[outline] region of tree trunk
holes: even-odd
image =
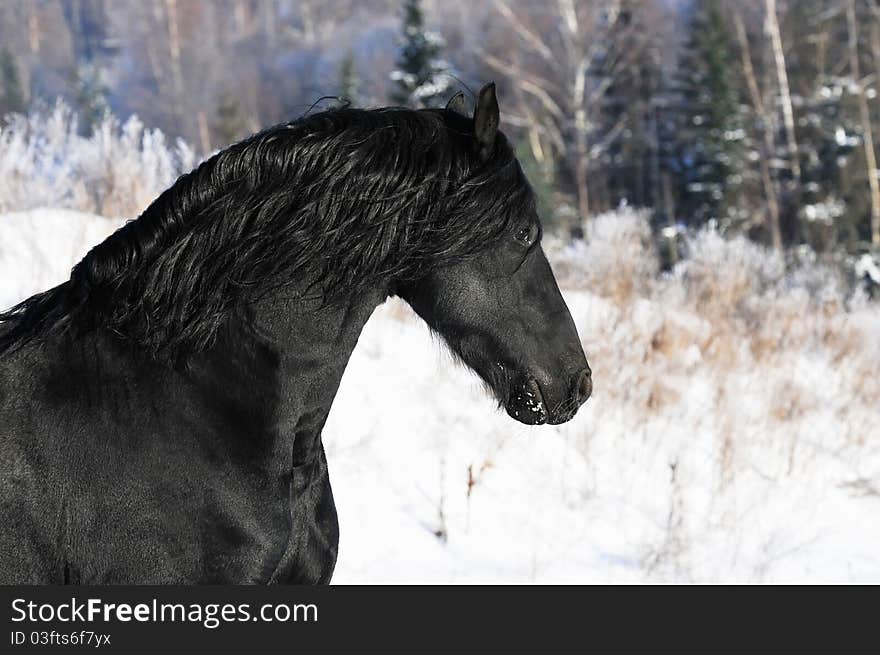
[[[155,39],[151,38],[150,33],[161,29],[164,19],[160,4],[152,5],[152,10],[149,14],[142,5],[138,10],[144,12],[142,16],[136,15],[136,19],[141,19],[147,29],[147,33],[144,39],[147,58],[150,67],[150,71],[155,81],[158,94],[157,100],[161,103],[164,99],[163,96],[165,88],[165,77],[160,54],[157,48]]]
[[[675,206],[671,181],[669,173],[664,171],[661,175],[661,179],[665,211],[667,219],[667,224],[671,229],[671,233],[669,237],[669,253],[671,267],[677,263],[679,258],[677,238],[677,230],[675,216]]]
[[[876,19],[871,26],[871,46],[875,70],[875,79],[880,80],[880,24]],[[880,245],[880,219],[877,212],[872,212],[871,237],[872,244],[876,245]]]
[[[28,13],[28,42],[31,55],[39,55],[41,48],[41,28],[39,20],[38,9],[35,2],[29,2]]]
[[[197,120],[198,124],[200,141],[203,155],[207,156],[213,150],[211,141],[209,128],[206,116],[204,111],[199,111],[197,115]]]
[[[589,219],[590,213],[589,186],[587,178],[589,171],[588,155],[586,147],[586,135],[584,131],[578,130],[577,140],[576,165],[576,185],[579,214],[582,222],[586,222]]]
[[[790,160],[789,167],[796,182],[800,183],[801,173],[799,158],[799,151],[796,138],[793,110],[785,59],[777,15],[776,0],[765,0],[766,10],[766,27],[770,37],[782,105],[784,123]]]
[[[780,225],[780,214],[777,189],[769,168],[769,160],[774,150],[772,124],[767,113],[758,85],[752,62],[751,52],[745,28],[741,16],[738,12],[734,12],[733,16],[735,31],[739,42],[742,64],[752,105],[755,112],[762,124],[762,142],[763,146],[760,161],[761,176],[767,204],[766,222],[772,245],[777,250],[782,250],[782,241]]]
[[[181,51],[177,9],[177,0],[165,0],[169,52],[171,64],[171,72],[173,88],[173,111],[177,121],[183,121],[183,78],[181,64]]]
[[[854,0],[849,0],[846,10],[849,42],[850,72],[856,87],[857,100],[862,128],[866,167],[871,200],[871,242],[876,245],[880,244],[880,181],[878,175],[871,120],[867,97],[861,79],[858,52],[858,34]]]

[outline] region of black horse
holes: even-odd
[[[494,84],[480,90],[473,119],[464,115],[459,94],[443,109],[340,109],[315,114],[263,131],[213,156],[168,189],[139,216],[89,252],[62,285],[28,299],[0,317],[0,583],[314,583],[330,581],[336,558],[339,529],[320,435],[348,359],[372,310],[392,294],[402,297],[485,382],[511,416],[527,424],[567,422],[592,391],[590,371],[571,318],[540,245],[541,230],[532,193],[505,137],[500,132]]]

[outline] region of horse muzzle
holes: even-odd
[[[561,390],[557,389],[559,385],[554,381],[542,385],[535,377],[529,377],[514,388],[505,407],[508,415],[526,425],[561,424],[571,420],[580,408],[592,394],[593,385],[590,367],[586,367],[568,380]]]

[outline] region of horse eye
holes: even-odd
[[[514,236],[514,239],[524,245],[529,246],[533,241],[536,235],[536,231],[533,225],[527,225],[518,229]]]

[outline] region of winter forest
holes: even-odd
[[[875,142],[880,118],[880,5],[874,0],[597,0],[444,2],[268,0],[12,0],[0,6],[0,114],[45,110],[61,98],[78,116],[77,130],[87,134],[108,111],[123,119],[134,114],[169,137],[181,137],[202,156],[260,128],[298,116],[324,96],[343,96],[354,106],[396,105],[429,106],[444,102],[454,89],[495,79],[503,99],[504,125],[520,144],[520,157],[541,197],[546,222],[561,229],[583,229],[591,216],[622,205],[650,208],[656,233],[670,240],[683,229],[713,223],[724,233],[741,234],[777,249],[804,245],[821,256],[862,254],[880,248],[880,193]],[[675,244],[669,243],[667,255],[675,259]]]
[[[441,107],[458,88],[468,97],[488,79],[497,82],[502,124],[538,197],[546,250],[594,371],[595,394],[570,424],[529,430],[496,411],[473,376],[454,363],[404,303],[391,299],[371,317],[344,377],[324,434],[342,533],[336,582],[880,581],[880,163],[880,0],[6,0],[0,3],[0,307],[61,282],[83,254],[206,156],[264,127],[335,105]]]

